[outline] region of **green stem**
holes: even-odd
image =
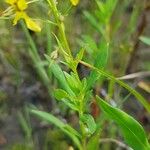
[[[51,24],[47,23],[46,24],[46,30],[47,44],[47,54],[50,55],[52,51],[52,44],[51,31],[51,27],[52,29]]]
[[[56,6],[56,2],[53,0],[47,0],[48,3],[53,12],[55,20],[56,20],[57,25],[59,29],[60,37],[62,41],[63,45],[63,47],[67,52],[67,54],[71,57],[69,58],[73,58],[72,55],[68,42],[66,37],[64,24],[63,21],[63,16],[61,16]]]
[[[84,137],[82,142],[83,144],[83,150],[84,150],[88,149],[86,147],[87,144],[86,143],[86,137]]]
[[[47,1],[49,5],[52,10],[54,17],[58,27],[60,35],[60,39],[62,43],[63,48],[66,52],[68,55],[71,61],[72,59],[73,61],[73,58],[68,42],[66,37],[64,24],[63,21],[63,15],[62,17],[57,9],[56,4],[57,3],[53,0],[47,0]],[[80,126],[82,134],[82,150],[86,150],[86,141],[87,137],[85,136],[87,136],[86,132],[86,128],[84,124],[85,123],[80,122]],[[79,119],[81,115],[82,116],[84,112],[84,105],[83,107],[84,103],[83,100],[80,100],[80,106]],[[78,81],[76,82],[81,82],[78,74],[77,70],[73,68],[71,68],[73,72],[74,72],[76,76]],[[65,56],[64,57],[65,59]]]
[[[83,122],[80,122],[80,127],[82,135],[82,140],[81,138],[82,146],[82,150],[86,150],[86,144],[87,146],[86,141],[87,137],[86,134],[87,136],[86,132],[86,128]],[[82,109],[79,113],[79,119],[83,114]]]

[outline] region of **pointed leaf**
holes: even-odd
[[[59,65],[55,63],[53,63],[50,67],[50,68],[52,71],[52,72],[61,85],[70,95],[74,95],[73,91],[71,90],[67,82],[63,72]]]
[[[108,57],[108,49],[109,45],[106,41],[102,41],[104,42],[101,42],[100,48],[98,52],[97,53],[95,60],[95,62],[94,66],[98,68],[103,69],[106,65]],[[99,75],[97,72],[98,71],[93,70],[91,73],[89,78],[88,79],[88,88],[90,88],[96,81],[97,79],[98,81]]]
[[[135,150],[150,150],[150,146],[147,139],[146,135],[143,128],[142,127],[135,119],[119,109],[115,108],[111,106],[103,100],[97,96],[96,99],[99,106],[104,112],[107,116],[118,124],[122,131],[124,137],[128,145],[132,147]]]
[[[56,89],[54,92],[54,97],[59,100],[60,100],[64,98],[68,98],[69,96],[66,91],[65,91],[61,89]]]
[[[83,114],[80,119],[83,123],[87,125],[88,129],[90,134],[93,134],[95,132],[96,128],[96,124],[93,117],[89,114]]]
[[[60,120],[51,114],[50,114],[46,112],[35,110],[31,110],[30,112],[35,115],[39,117],[43,120],[49,122],[47,123],[51,123],[53,124],[59,128],[72,139],[78,148],[81,149],[81,147],[79,139],[81,136],[77,131],[67,124],[64,123]]]
[[[84,53],[85,50],[83,48],[77,53],[76,58],[78,61],[81,60],[82,60]]]

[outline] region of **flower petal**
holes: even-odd
[[[26,0],[18,0],[17,3],[18,9],[22,11],[26,9],[28,7],[27,4]]]
[[[72,5],[76,6],[79,2],[79,0],[70,0],[72,4]]]
[[[21,11],[23,12],[17,11],[15,15],[15,17],[13,21],[13,25],[16,25],[19,20],[23,18],[24,18],[25,14],[25,12]]]
[[[11,5],[15,4],[17,1],[18,0],[5,0],[5,2]]]
[[[26,17],[24,18],[27,26],[29,29],[35,32],[40,32],[41,30],[40,26],[35,22],[28,16],[26,14]]]
[[[15,15],[14,22],[13,20],[13,25],[16,25],[17,23],[20,19],[24,19],[26,24],[29,29],[35,32],[40,32],[41,30],[42,29],[38,26],[39,25],[35,23],[37,22],[35,22],[23,11],[17,11]]]

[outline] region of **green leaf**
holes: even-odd
[[[54,96],[57,100],[61,100],[61,102],[62,102],[73,110],[78,111],[79,111],[78,105],[75,100],[75,98],[71,96],[65,91],[61,89],[56,89],[54,92]]]
[[[147,139],[145,132],[141,125],[132,117],[119,109],[115,108],[111,106],[103,100],[97,96],[96,99],[97,102],[99,106],[102,110],[107,116],[118,124],[122,131],[124,137],[128,145],[134,149],[135,150],[150,150],[150,146]]]
[[[61,42],[55,34],[53,34],[56,39],[57,42],[59,47],[60,52],[64,55],[63,56],[68,63],[70,61],[70,57],[69,56],[63,48],[62,43]]]
[[[59,100],[60,100],[64,98],[68,98],[69,96],[66,91],[65,91],[61,89],[56,89],[54,92],[54,97]]]
[[[107,19],[109,22],[112,15],[117,4],[118,0],[109,0],[108,1],[107,0],[105,5],[106,9],[106,13]]]
[[[104,34],[104,32],[101,26],[99,26],[99,24],[97,20],[94,15],[93,15],[87,11],[85,11],[83,12],[85,16],[87,19],[91,24],[98,32],[102,33],[103,36]]]
[[[82,60],[84,53],[85,50],[83,48],[77,53],[76,58],[77,62],[78,61]]]
[[[59,65],[55,63],[52,63],[50,67],[50,68],[52,71],[52,72],[63,88],[64,89],[71,95],[74,95],[73,91],[71,90],[67,82],[63,72]]]
[[[18,112],[18,116],[19,122],[21,126],[21,128],[22,128],[24,132],[26,137],[29,139],[32,137],[32,129],[28,122],[27,117],[26,119],[22,112]]]
[[[75,93],[78,93],[79,91],[79,87],[81,87],[82,86],[80,82],[77,78],[75,74],[72,72],[69,74],[68,73],[64,71],[64,72],[66,79],[67,83],[72,91]]]
[[[46,112],[35,110],[30,110],[31,113],[39,117],[43,120],[49,122],[47,123],[51,123],[53,124],[59,128],[66,134],[70,137],[79,149],[81,149],[81,145],[79,140],[81,137],[81,135],[74,129],[69,125],[64,123],[60,120],[51,114],[50,114]]]
[[[90,54],[88,55],[92,55],[90,56],[91,58],[94,51],[97,51],[98,48],[96,43],[94,39],[90,36],[86,35],[82,36],[82,40],[84,40],[82,42],[84,43],[81,43],[81,46],[86,48],[84,49]]]
[[[97,132],[93,135],[92,136],[89,140],[87,144],[87,150],[98,150],[99,148],[99,142],[100,136],[100,132]]]
[[[107,0],[106,2],[98,1],[100,0],[95,0],[99,10],[97,13],[98,15],[99,20],[100,18],[100,22],[104,23],[106,25],[109,23],[114,10],[117,4],[117,0]]]
[[[71,101],[71,97],[68,101],[68,99],[62,99],[62,102],[65,102],[63,103],[72,109],[72,110],[79,111],[79,107],[78,106],[74,101],[72,98],[73,101]]]
[[[108,49],[109,45],[106,41],[102,41],[100,46],[99,51],[97,51],[96,55],[95,62],[94,66],[98,68],[103,69],[106,65],[108,57]],[[100,75],[96,72],[98,71],[93,70],[91,73],[89,78],[88,79],[88,88],[89,88],[94,85],[94,84],[99,77]]]
[[[50,56],[45,54],[46,55],[44,55],[50,65],[50,69],[55,77],[58,81],[62,87],[62,88],[66,90],[69,94],[74,95],[73,91],[72,91],[67,83],[66,79],[62,70],[60,66],[52,60]]]
[[[98,7],[102,14],[103,13],[104,15],[105,11],[105,6],[103,2],[101,1],[95,0]]]
[[[87,125],[88,129],[90,134],[93,134],[95,132],[96,128],[96,124],[93,117],[89,114],[84,114],[80,117],[80,121],[81,121],[85,124]]]
[[[140,39],[142,42],[148,45],[150,45],[150,38],[142,36],[141,35]]]
[[[134,33],[136,29],[135,26],[137,25],[138,19],[140,15],[141,9],[141,5],[138,5],[138,3],[134,5],[136,6],[133,7],[133,10],[129,21],[126,33],[128,37],[129,36],[130,38],[131,34],[133,34]]]

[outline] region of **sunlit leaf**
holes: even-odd
[[[142,126],[132,117],[121,110],[113,107],[111,106],[103,100],[97,96],[96,99],[99,106],[102,110],[107,116],[118,124],[121,129],[126,142],[127,142],[127,144],[135,150],[150,150],[150,146],[147,139],[145,132]]]

